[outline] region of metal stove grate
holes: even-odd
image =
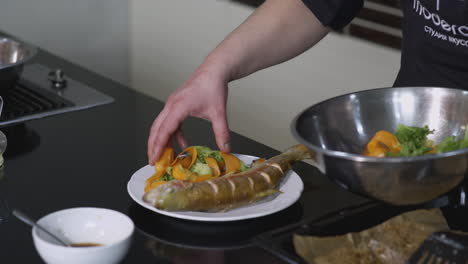
[[[1,121],[8,121],[30,115],[56,110],[68,107],[75,105],[73,103],[58,95],[38,87],[31,83],[22,81],[22,82],[17,84],[15,88],[11,90],[8,94],[1,96],[3,97],[4,105],[0,120]]]
[[[65,113],[87,109],[113,102],[113,98],[85,84],[63,75],[63,71],[59,69],[53,70],[44,65],[36,64],[25,65],[22,75],[15,88],[11,89],[8,93],[2,96],[4,103],[3,111],[0,118],[0,126],[1,128],[18,124],[29,121]],[[60,71],[62,74],[62,78],[66,80],[66,85],[59,88],[52,84],[49,76]]]

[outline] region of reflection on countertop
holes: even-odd
[[[8,191],[7,184],[8,186],[7,178],[4,172],[4,165],[0,166],[0,224],[1,224],[7,220],[10,214],[10,211],[8,203]]]
[[[156,259],[169,261],[175,263],[225,263],[226,258],[230,259],[236,256],[242,256],[241,252],[257,247],[252,240],[253,237],[266,231],[298,222],[301,218],[303,209],[299,203],[297,203],[282,212],[268,216],[247,220],[227,222],[206,222],[183,220],[158,214],[148,210],[134,203],[132,203],[128,210],[128,214],[135,223],[136,230],[146,238],[145,247]]]
[[[7,141],[7,148],[4,156],[6,160],[13,159],[17,158],[17,157],[33,151],[35,149],[40,145],[40,138],[39,134],[29,127],[23,123],[17,125],[0,128],[1,131],[6,135]]]

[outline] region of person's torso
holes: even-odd
[[[394,86],[435,86],[459,88],[468,90],[468,0],[400,0],[404,16],[402,30],[403,28],[402,59],[400,72]]]

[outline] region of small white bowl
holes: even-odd
[[[134,229],[134,225],[131,219],[127,216],[119,212],[109,209],[84,207],[82,208],[74,208],[58,211],[45,216],[37,221],[38,223],[60,238],[71,243],[97,243],[103,245],[92,247],[66,247],[62,246],[48,235],[37,228],[33,228],[32,233],[35,246],[40,256],[46,263],[53,264],[79,264],[83,263],[90,264],[107,264],[118,263],[126,254],[130,246]]]

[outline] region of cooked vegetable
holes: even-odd
[[[468,129],[466,129],[465,132],[464,138],[460,140],[456,140],[455,136],[450,136],[444,139],[441,143],[437,145],[436,149],[437,153],[441,153],[446,152],[453,151],[461,149],[466,148],[468,147]]]
[[[211,157],[215,159],[219,162],[223,162],[223,159],[219,151],[211,150],[210,148],[202,146],[195,146],[196,149],[198,153],[198,158],[199,162],[204,162],[205,158],[210,157]]]
[[[213,171],[212,170],[208,165],[208,164],[201,162],[196,162],[190,169],[190,171],[195,173],[199,175],[204,175],[208,174],[209,175],[213,175]]]
[[[195,147],[188,147],[188,148],[181,152],[175,159],[172,163],[171,166],[173,166],[177,163],[181,163],[184,168],[189,168],[197,161],[198,153],[197,148]]]
[[[225,173],[227,174],[232,173],[236,173],[240,171],[241,164],[239,159],[233,155],[228,153],[221,153],[221,155],[225,163]]]
[[[468,147],[468,130],[465,131],[464,139],[458,140],[453,136],[446,137],[439,145],[435,146],[432,141],[428,139],[428,135],[432,134],[434,131],[430,130],[428,126],[420,127],[405,126],[400,124],[397,129],[394,135],[387,131],[378,131],[366,146],[366,148],[363,154],[368,156],[381,157],[406,157],[447,152],[457,150]]]
[[[192,146],[183,151],[174,158],[174,150],[171,148],[166,148],[163,153],[160,160],[155,165],[155,174],[146,180],[145,192],[153,189],[162,184],[164,184],[173,180],[181,180],[193,182],[199,182],[225,175],[229,173],[234,173],[247,170],[249,167],[235,156],[228,153],[222,153],[203,146]]]
[[[216,159],[212,157],[206,157],[205,160],[206,164],[210,167],[213,173],[213,176],[216,177],[220,176],[221,174],[220,168]]]
[[[155,174],[151,177],[146,180],[147,185],[151,184],[152,182],[157,181],[165,174],[166,170],[167,167],[173,162],[174,158],[174,150],[171,148],[165,148],[161,157],[160,160],[157,161],[155,165]]]
[[[401,150],[400,144],[397,139],[394,135],[387,131],[378,131],[366,146],[365,155],[379,157],[383,157],[386,153],[390,152],[395,153]]]
[[[426,154],[430,152],[433,148],[432,141],[428,140],[427,136],[434,132],[429,129],[427,125],[422,128],[418,127],[414,127],[406,126],[400,124],[397,129],[395,135],[399,142],[401,146],[400,152],[396,153],[389,153],[389,156],[418,156]]]
[[[166,172],[161,178],[162,181],[169,181],[175,179],[172,175],[172,167],[168,167],[167,169],[166,167]]]
[[[189,180],[190,176],[194,173],[189,170],[183,167],[181,163],[178,163],[174,165],[172,171],[172,175],[175,179],[180,180]]]

